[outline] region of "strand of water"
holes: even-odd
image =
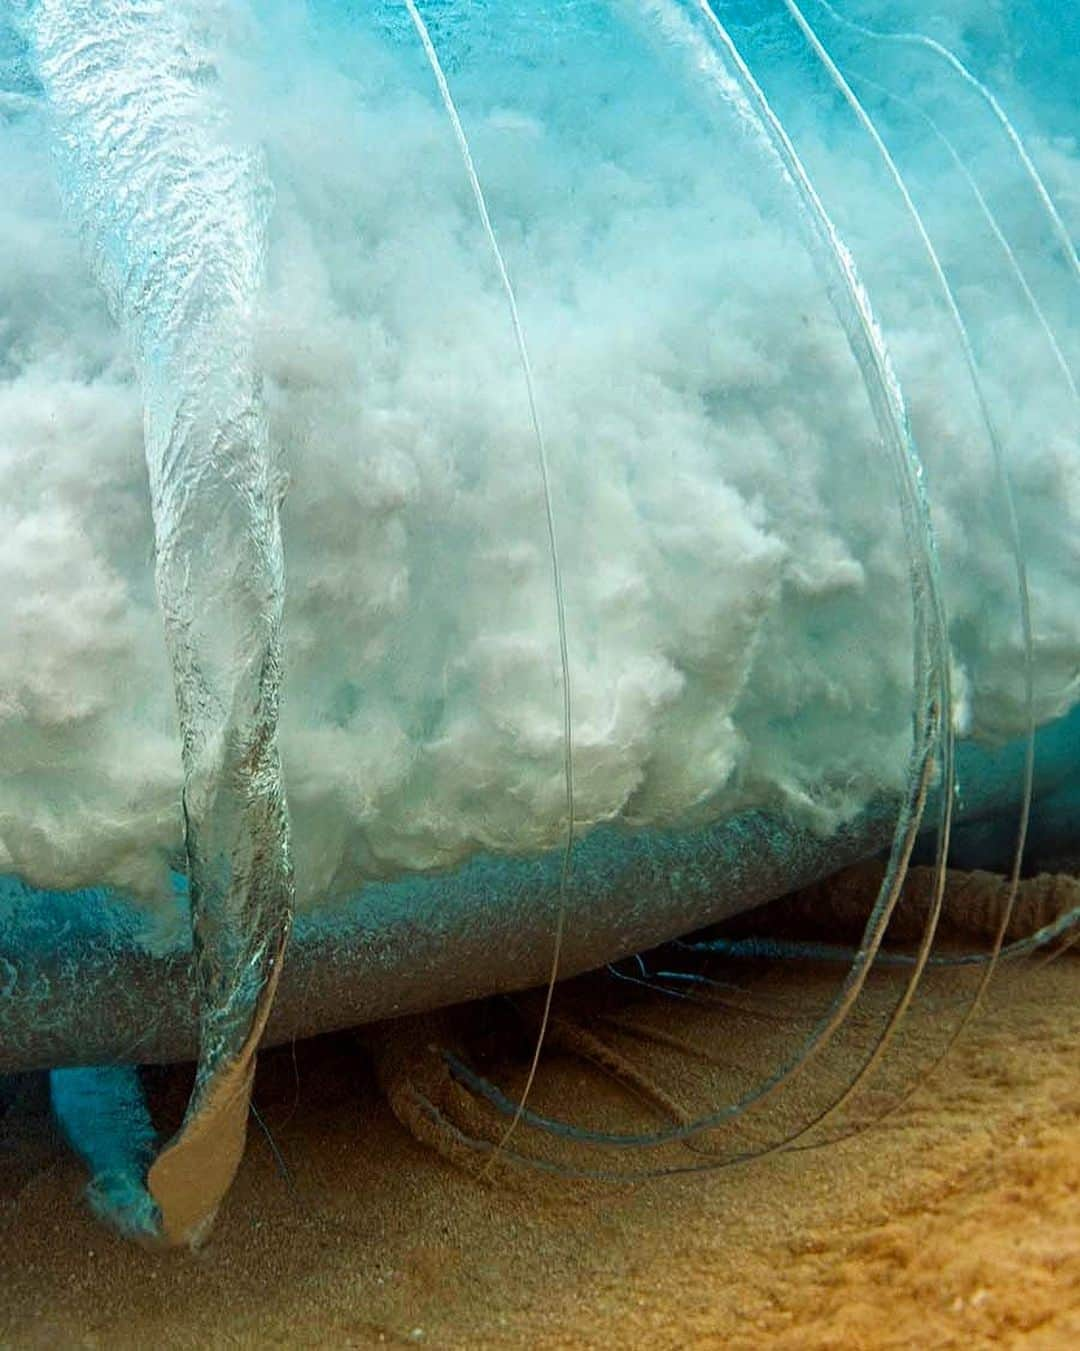
[[[997,98],[989,87],[979,80],[951,50],[927,35],[915,32],[886,32],[863,25],[839,13],[828,0],[815,0],[836,23],[875,42],[922,48],[943,61],[965,86],[973,90],[989,110],[1012,147],[1025,172],[1058,243],[1062,257],[1075,282],[1080,284],[1080,260],[1072,237],[1022,139]]]
[[[254,351],[255,310],[261,284],[270,188],[260,157],[235,143],[215,76],[214,50],[189,6],[166,0],[42,0],[29,11],[29,34],[54,119],[67,206],[79,224],[96,274],[135,354],[143,389],[145,446],[155,535],[155,575],[177,700],[183,769],[182,803],[190,894],[200,1046],[196,1083],[181,1130],[150,1168],[148,1184],[161,1210],[164,1237],[173,1242],[195,1241],[205,1230],[229,1184],[242,1152],[255,1050],[273,998],[291,923],[293,887],[288,825],[277,744],[284,568],[276,489]]]
[[[572,699],[564,597],[547,453],[537,406],[531,363],[514,291],[504,259],[494,231],[471,151],[443,70],[429,32],[413,0],[404,0],[438,87],[438,91],[458,145],[486,240],[493,256],[510,315],[526,390],[543,493],[556,616],[563,694],[563,731],[566,834],[561,863],[552,959],[541,1020],[527,1077],[519,1100],[519,1111],[507,1128],[500,1147],[504,1147],[517,1127],[534,1083],[549,1022],[563,944],[574,835],[574,805]]]
[[[1033,651],[1029,592],[1024,554],[1009,474],[1000,440],[985,394],[968,331],[936,250],[905,181],[878,130],[794,0],[783,0],[784,6],[825,71],[871,141],[901,199],[923,249],[961,349],[981,421],[991,447],[995,469],[1006,512],[1008,540],[1016,578],[1024,655],[1025,755],[1020,813],[1008,894],[991,957],[968,1012],[955,1035],[959,1035],[979,1005],[993,971],[1015,903],[1029,819],[1034,775],[1034,718]],[[842,1108],[879,1064],[911,1003],[928,959],[942,910],[948,841],[946,833],[938,842],[935,883],[925,930],[909,981],[872,1052],[839,1099],[804,1128],[808,1131]],[[955,787],[952,774],[947,772],[941,791],[951,800]]]
[[[1013,248],[1001,227],[973,174],[953,144],[934,119],[915,103],[898,95],[866,76],[848,72],[848,80],[862,85],[921,121],[944,148],[954,167],[966,183],[987,226],[993,235],[1024,298],[1046,340],[1054,360],[1073,398],[1080,399],[1080,390],[1047,316],[1033,292]]]
[[[921,464],[910,433],[903,398],[876,319],[853,262],[789,138],[725,27],[705,0],[695,4],[712,42],[689,20],[684,10],[669,0],[641,0],[636,9],[650,20],[666,43],[685,54],[696,77],[748,133],[798,203],[808,247],[817,260],[859,366],[898,485],[911,570],[915,633],[915,727],[907,795],[900,812],[886,873],[857,956],[830,1007],[794,1055],[755,1088],[735,1102],[689,1123],[662,1131],[634,1135],[576,1129],[562,1121],[556,1133],[573,1132],[573,1138],[593,1144],[621,1147],[655,1146],[693,1137],[762,1103],[813,1059],[834,1035],[859,996],[899,896],[930,786],[938,746],[942,752],[944,781],[951,789],[941,794],[941,851],[947,850],[953,803],[953,720],[946,619]],[[505,1097],[496,1087],[470,1072],[469,1086],[492,1101]],[[545,1129],[554,1129],[554,1119],[544,1118]],[[536,1125],[533,1113],[524,1117]]]

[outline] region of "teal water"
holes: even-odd
[[[582,970],[759,902],[892,843],[886,906],[912,844],[933,859],[956,824],[954,861],[1006,870],[1074,859],[1074,708],[1080,688],[1077,534],[1080,159],[1074,90],[1080,54],[1078,21],[1049,3],[955,4],[692,3],[184,5],[34,1],[0,14],[0,473],[7,531],[0,554],[0,872],[0,1070],[199,1055],[204,1089],[267,1017],[275,1038],[542,981],[551,969]],[[272,984],[295,913],[296,928],[276,1009]]]

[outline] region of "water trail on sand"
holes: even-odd
[[[458,145],[485,237],[488,242],[507,303],[526,389],[544,501],[561,666],[566,829],[566,835],[561,864],[552,960],[542,1014],[529,1069],[517,1112],[508,1125],[496,1154],[506,1145],[518,1125],[533,1085],[549,1021],[562,950],[574,835],[574,806],[572,702],[564,597],[546,447],[538,411],[531,363],[512,283],[494,231],[472,155],[443,70],[429,32],[413,0],[403,0],[437,84],[439,93]]]
[[[183,754],[183,813],[190,888],[200,1051],[196,1081],[183,1125],[149,1170],[148,1187],[160,1210],[161,1236],[169,1243],[193,1243],[205,1233],[231,1180],[243,1149],[255,1052],[272,1000],[292,919],[292,866],[277,740],[284,571],[277,498],[252,339],[271,192],[259,157],[232,140],[209,33],[196,6],[165,0],[42,0],[28,12],[28,32],[55,123],[65,194],[103,288],[136,356],[143,387],[145,451],[154,518],[156,582],[174,680]]]

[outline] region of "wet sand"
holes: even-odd
[[[970,971],[939,972],[920,996],[883,1072],[856,1106],[856,1124],[893,1107],[880,1123],[838,1142],[720,1170],[627,1185],[546,1177],[501,1167],[485,1182],[417,1143],[392,1116],[364,1050],[346,1036],[264,1055],[255,1100],[289,1176],[254,1125],[243,1167],[210,1243],[197,1255],[148,1253],[117,1241],[92,1220],[81,1200],[82,1172],[53,1136],[32,1091],[0,1126],[0,1344],[15,1347],[368,1347],[885,1347],[1080,1346],[1080,960],[1069,957],[1007,970],[941,1070],[901,1102],[901,1085],[922,1079],[971,984]],[[558,1006],[656,1083],[677,1110],[699,1111],[765,1071],[837,983],[837,969],[791,963],[743,974],[708,1007],[586,980]],[[544,1059],[534,1104],[607,1127],[656,1128],[664,1113],[565,1046]],[[767,1138],[820,1105],[852,1072],[903,978],[895,969],[871,981],[869,1013],[852,1019],[835,1052],[745,1128],[743,1139]],[[489,1029],[510,1017],[504,1004],[463,1019],[464,1050],[503,1084],[521,1083],[524,1057],[490,1041]],[[523,1129],[513,1147],[576,1163],[641,1167],[641,1151],[568,1151]],[[183,1102],[183,1073],[158,1074],[154,1101],[166,1116]],[[707,1156],[675,1146],[658,1157],[665,1163],[701,1163]],[[705,1148],[735,1141],[722,1131]]]

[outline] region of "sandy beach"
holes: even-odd
[[[113,1237],[92,1219],[81,1198],[83,1171],[52,1133],[39,1091],[31,1084],[0,1127],[1,1345],[15,1347],[201,1347],[425,1345],[435,1347],[1066,1347],[1080,1345],[1080,961],[1068,955],[1002,970],[977,1020],[927,1083],[925,1070],[946,1043],[973,982],[969,970],[945,970],[926,983],[880,1075],[830,1133],[848,1138],[734,1167],[629,1184],[547,1176],[499,1165],[486,1180],[417,1142],[394,1118],[376,1080],[372,1056],[350,1036],[337,1036],[263,1055],[255,1098],[267,1133],[252,1125],[245,1162],[210,1243],[199,1253],[146,1253]],[[788,962],[746,972],[723,997],[701,1004],[613,986],[609,977],[582,981],[557,1001],[563,1032],[542,1060],[533,1106],[604,1128],[657,1129],[666,1104],[689,1115],[729,1098],[752,1073],[760,1076],[837,984],[838,969]],[[744,1141],[764,1140],[815,1108],[852,1073],[903,978],[895,969],[872,977],[864,1008],[805,1081],[745,1126]],[[462,1054],[507,1088],[519,1087],[527,1060],[490,1035],[512,1015],[506,1003],[458,1018]],[[698,1164],[731,1141],[721,1132],[694,1150],[572,1152],[522,1127],[511,1144],[523,1153],[588,1165]],[[166,1118],[183,1106],[185,1071],[153,1075],[155,1109]],[[636,1089],[596,1066],[586,1032],[641,1076]],[[456,1092],[466,1121],[503,1128]],[[410,1040],[400,1027],[376,1029],[367,1042]]]

